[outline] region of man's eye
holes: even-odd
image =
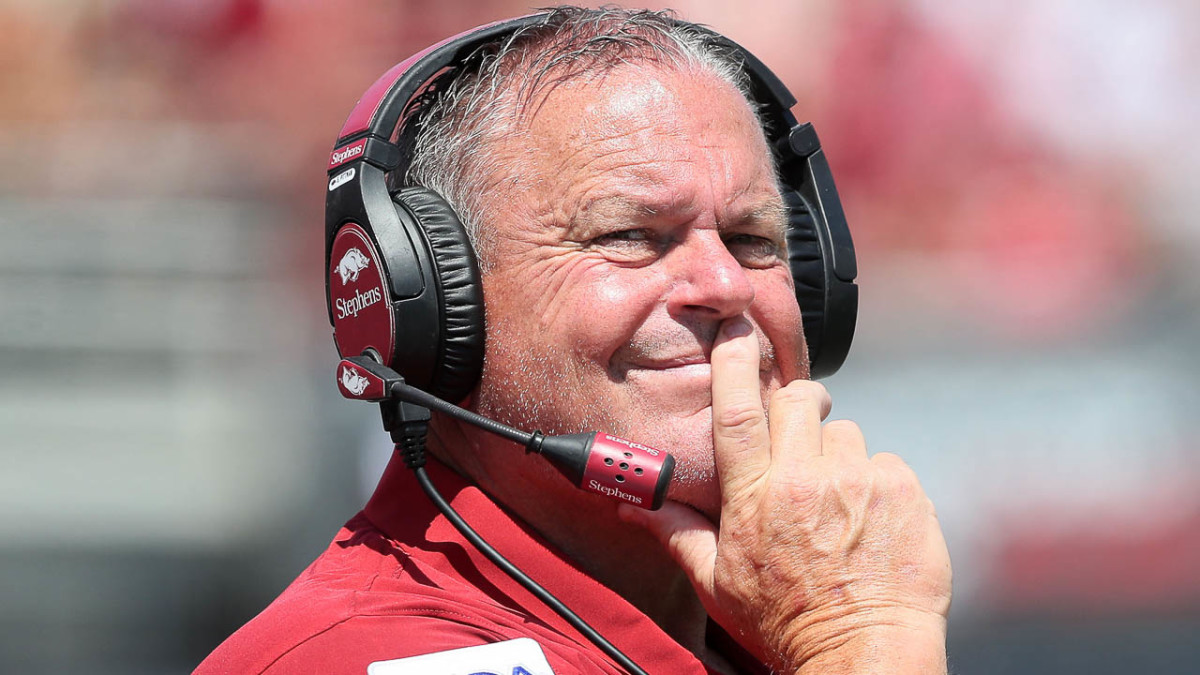
[[[750,267],[765,267],[773,265],[785,256],[783,248],[775,241],[765,237],[743,234],[739,234],[726,238],[725,243],[730,252],[744,265]]]
[[[605,244],[629,242],[643,242],[650,241],[652,237],[650,232],[644,229],[632,229],[608,233],[599,236],[592,240],[592,243],[599,244]]]
[[[626,229],[601,234],[588,241],[587,246],[613,261],[628,264],[647,264],[658,258],[669,243],[660,234],[651,229],[643,228]]]

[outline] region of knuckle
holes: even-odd
[[[827,452],[846,455],[851,458],[858,458],[865,459],[867,451],[866,440],[859,427],[855,422],[848,420],[835,420],[827,423],[822,427],[822,442]]]
[[[925,496],[915,471],[897,455],[887,452],[881,452],[872,457],[871,461],[882,470],[894,492],[903,496]]]
[[[877,453],[872,456],[871,460],[882,468],[891,471],[911,471],[903,459],[893,453],[884,451]]]
[[[796,380],[775,391],[772,395],[772,401],[776,403],[792,404],[819,403],[828,398],[829,394],[823,384],[807,380]]]
[[[782,389],[792,390],[802,392],[810,397],[818,400],[829,396],[828,391],[822,383],[811,380],[794,380]]]
[[[824,426],[826,433],[839,437],[848,438],[861,437],[862,433],[860,427],[854,421],[843,419],[829,421]]]
[[[732,402],[716,411],[714,421],[717,428],[735,431],[745,430],[753,427],[762,422],[763,415],[760,402],[752,400]]]
[[[842,465],[831,477],[831,482],[838,493],[850,497],[854,501],[861,501],[874,492],[877,487],[874,478],[870,473],[857,470],[849,466]]]

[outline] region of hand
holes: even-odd
[[[883,452],[868,457],[861,430],[849,420],[821,424],[831,408],[831,399],[821,384],[796,380],[773,394],[766,415],[761,402],[757,338],[746,322],[739,318],[726,321],[712,353],[714,452],[723,501],[719,527],[699,513],[678,503],[668,503],[658,513],[622,507],[621,517],[649,528],[687,574],[710,616],[744,646],[780,672],[913,673],[945,672],[945,616],[950,605],[950,558],[933,507],[910,468],[897,456]]]

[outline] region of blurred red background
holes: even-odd
[[[428,44],[477,24],[529,11],[517,2],[205,0],[11,1],[0,4],[0,245],[1,398],[0,575],[15,583],[0,592],[0,669],[27,672],[159,672],[185,670],[278,591],[356,508],[387,450],[371,411],[336,398],[321,283],[324,158],[355,98],[387,67]],[[874,449],[898,451],[915,467],[942,514],[957,570],[950,659],[962,672],[1112,672],[1187,669],[1200,655],[1187,637],[1200,623],[1200,428],[1196,403],[1200,230],[1196,225],[1199,8],[1183,0],[1092,4],[1071,0],[941,4],[925,0],[757,0],[736,5],[695,0],[673,4],[682,17],[711,25],[755,52],[794,90],[798,117],[814,121],[833,165],[858,248],[863,303],[856,346],[845,369],[829,381],[840,415],[860,421]]]

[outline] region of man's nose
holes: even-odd
[[[668,297],[668,308],[672,315],[699,314],[721,319],[739,315],[747,309],[754,300],[755,290],[745,269],[729,250],[717,230],[692,230],[682,243],[669,253],[669,265],[675,281]]]

